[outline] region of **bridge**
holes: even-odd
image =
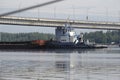
[[[17,25],[30,26],[45,27],[60,27],[65,26],[66,23],[70,23],[72,27],[76,28],[91,29],[102,29],[106,30],[104,29],[109,30],[120,30],[120,23],[116,22],[103,22],[89,21],[74,20],[57,19],[52,19],[38,18],[34,18],[20,17],[6,16],[1,16],[0,19],[0,24],[11,25]]]

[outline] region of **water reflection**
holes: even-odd
[[[101,49],[24,49],[26,50],[22,49],[4,49],[6,50],[3,49],[1,50],[0,51],[1,52],[7,52],[5,51],[12,52],[31,52],[29,53],[33,52],[46,53],[86,53],[90,51],[94,51],[103,50]]]
[[[61,50],[50,50],[44,51],[46,50],[38,51],[0,51],[0,80],[120,80],[120,49],[118,48],[108,48],[110,49],[105,49],[99,50],[101,49],[94,50]],[[63,51],[67,52],[65,53],[63,53]],[[115,51],[116,49],[116,53]]]

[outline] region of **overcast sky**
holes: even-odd
[[[118,19],[120,19],[117,17],[120,17],[120,0],[64,0],[64,1],[50,5],[39,8],[32,10],[26,11],[12,16],[19,16],[28,17],[32,17],[49,18],[61,18],[65,19],[69,17],[69,18],[74,19],[85,20],[85,16],[87,16],[87,15],[91,17],[91,20],[96,20],[95,17],[97,17],[97,19],[102,20],[102,18],[104,18],[103,20],[105,19],[104,17],[114,17]],[[51,0],[0,0],[0,14],[22,8],[45,2],[49,1]],[[35,31],[40,32],[54,32],[54,28],[40,28],[32,27],[28,27],[18,26],[20,27],[5,25],[0,25],[0,32],[37,32]],[[89,30],[85,30],[83,31],[87,31]],[[90,29],[89,31],[91,31]]]

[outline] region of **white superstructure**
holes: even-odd
[[[62,42],[74,42],[72,43],[77,42],[78,42],[78,41],[75,31],[74,33],[74,29],[72,27],[71,28],[69,24],[65,24],[65,27],[57,27],[56,30],[56,40]]]

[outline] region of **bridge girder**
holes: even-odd
[[[56,19],[48,19],[36,18],[32,18],[18,17],[4,16],[5,17],[0,17],[0,24],[9,25],[16,25],[31,26],[46,27],[60,27],[65,26],[66,23],[72,24],[70,25],[75,28],[92,29],[101,29],[106,30],[104,29],[109,30],[120,30],[120,23],[112,22],[102,22],[88,21],[73,20]]]

